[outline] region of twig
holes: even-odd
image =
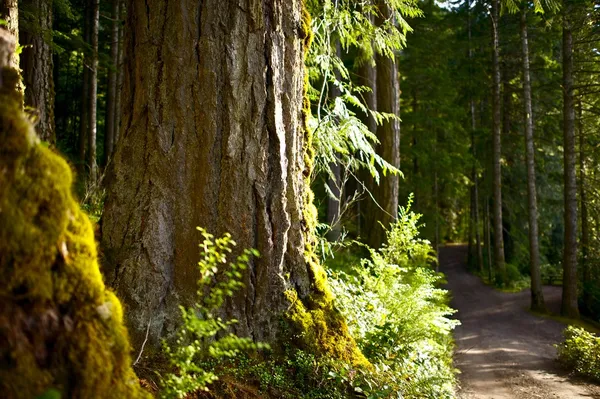
[[[150,317],[146,332],[145,339],[142,344],[139,354],[133,365],[134,366],[138,363],[141,358],[145,345],[148,339],[149,331],[152,319]]]

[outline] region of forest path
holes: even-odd
[[[539,317],[528,312],[530,290],[517,293],[503,293],[483,284],[479,278],[466,272],[467,246],[447,246],[440,249],[440,270],[446,274],[452,297],[451,306],[459,311],[455,316],[463,325],[456,327],[455,336],[457,347],[455,353],[455,366],[461,370],[459,398],[467,399],[491,398],[496,399],[515,398],[519,399],[540,398],[600,398],[600,387],[572,379],[557,366],[554,344],[560,342],[565,325],[554,320]],[[561,291],[559,287],[543,287],[547,305],[554,311],[560,305]]]

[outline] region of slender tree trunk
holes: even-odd
[[[501,123],[500,100],[500,73],[499,50],[499,31],[498,27],[499,19],[499,0],[492,0],[492,32],[493,54],[492,64],[493,70],[492,98],[493,118],[492,146],[493,150],[493,217],[494,239],[494,259],[497,279],[502,284],[506,283],[506,272],[504,252],[503,227],[502,212],[502,187],[501,158]]]
[[[490,218],[491,218],[489,207],[489,202],[490,202],[488,198],[486,198],[485,205],[485,231],[486,239],[487,255],[488,277],[490,282],[492,282],[493,275],[492,270],[492,257],[491,234]]]
[[[581,263],[583,282],[582,280],[583,296],[583,302],[589,309],[590,301],[590,284],[592,281],[591,268],[588,260],[590,240],[589,231],[589,227],[586,185],[586,159],[585,146],[582,109],[581,99],[578,106],[579,153],[579,177],[580,202],[581,220]]]
[[[119,21],[118,54],[116,67],[117,69],[117,77],[115,99],[115,115],[114,138],[113,147],[116,146],[120,135],[122,110],[121,109],[121,95],[123,88],[124,62],[124,39],[123,41],[124,28],[123,21],[125,20],[126,10],[126,3],[124,0],[120,0],[119,13]]]
[[[78,143],[78,174],[80,179],[85,178],[86,152],[88,138],[89,114],[89,97],[90,75],[90,60],[88,48],[84,48],[83,53],[82,86],[81,110]],[[91,10],[88,2],[84,2],[84,16],[83,39],[86,44],[90,43],[90,20]]]
[[[114,146],[116,125],[116,104],[117,78],[119,66],[119,38],[120,16],[120,4],[121,0],[112,0],[111,25],[111,36],[110,51],[111,63],[108,73],[106,112],[104,144],[104,164],[107,164],[112,154]]]
[[[108,266],[107,278],[127,305],[130,329],[134,342],[141,343],[148,328],[151,343],[157,343],[159,337],[171,335],[178,322],[178,305],[195,301],[199,236],[193,232],[197,225],[217,235],[230,231],[239,248],[255,247],[261,256],[252,260],[242,279],[244,287],[228,305],[227,314],[239,321],[234,327],[239,334],[271,342],[283,332],[282,313],[302,310],[297,316],[305,320],[320,316],[321,333],[339,342],[333,322],[343,325],[333,311],[324,273],[312,255],[315,210],[306,176],[310,175],[310,162],[306,162],[310,141],[304,130],[304,41],[302,4],[301,0],[266,0],[247,7],[240,1],[205,0],[152,1],[134,0],[129,4],[125,44],[126,66],[124,79],[122,133],[107,172],[107,197],[103,220],[103,246]]]
[[[537,200],[535,164],[535,149],[533,133],[533,122],[532,99],[529,62],[529,51],[527,25],[527,15],[525,9],[521,13],[520,31],[522,46],[523,80],[525,131],[526,159],[528,198],[529,243],[530,257],[531,295],[531,309],[535,311],[546,311],[545,306],[542,287],[540,263]]]
[[[474,248],[473,244],[474,238],[474,212],[475,208],[474,195],[474,190],[473,186],[469,186],[469,190],[470,196],[469,194],[470,201],[469,205],[468,242],[468,254],[467,263],[469,270],[473,267],[475,255],[474,257]]]
[[[22,7],[27,10],[26,17],[20,31],[20,39],[21,45],[25,46],[21,58],[21,65],[25,90],[25,105],[34,108],[37,114],[36,131],[41,139],[53,145],[56,141],[54,115],[54,90],[52,44],[52,0],[25,0]]]
[[[340,238],[341,231],[340,210],[341,199],[343,188],[342,186],[340,164],[336,162],[337,163],[330,163],[331,176],[328,177],[327,183],[332,195],[328,195],[327,210],[327,222],[331,229],[328,234],[328,240],[334,242]],[[339,90],[335,85],[331,85],[330,92],[331,101],[334,101],[341,94]],[[338,40],[335,45],[336,56],[341,58],[341,47]],[[337,79],[340,80],[339,72],[336,71]]]
[[[361,171],[361,175],[364,188],[370,192],[364,201],[358,203],[363,203],[362,210],[362,220],[359,216],[359,226],[364,225],[364,229],[360,229],[368,233],[372,229],[373,219],[373,215],[377,214],[378,210],[377,206],[371,198],[375,185],[373,177],[367,171]],[[377,110],[376,67],[369,62],[364,62],[359,68],[359,76],[358,83],[362,86],[368,87],[372,90],[363,93],[365,104],[369,110]],[[375,118],[369,113],[359,115],[362,121],[372,133],[376,133],[377,129],[377,124]]]
[[[379,186],[373,187],[372,193],[379,206],[374,213],[369,215],[367,231],[369,245],[374,248],[379,248],[385,241],[386,235],[385,230],[397,219],[399,188],[399,176],[390,174],[381,177]],[[398,73],[395,60],[384,55],[376,55],[376,61],[377,111],[399,116],[399,86]],[[393,120],[384,122],[377,126],[377,136],[380,142],[377,148],[377,153],[388,162],[399,169],[400,163],[400,128],[399,121]],[[390,18],[391,14],[388,5],[380,4],[381,18],[385,19]],[[380,19],[376,24],[382,24]]]
[[[563,127],[564,141],[564,222],[565,226],[564,237],[563,266],[563,285],[561,314],[566,317],[573,318],[579,318],[579,313],[577,299],[577,252],[578,248],[577,237],[578,233],[577,224],[577,197],[574,119],[575,119],[573,93],[573,42],[569,12],[570,8],[565,0],[563,11],[563,115],[564,123]]]
[[[99,0],[91,0],[91,22],[90,41],[92,54],[91,55],[89,93],[88,136],[87,164],[89,175],[89,181],[95,183],[97,179],[96,138],[97,140],[97,87],[98,65],[98,42],[99,20]]]

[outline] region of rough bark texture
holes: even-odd
[[[121,0],[112,0],[112,5],[111,16],[113,20],[111,21],[110,52],[111,64],[108,71],[107,93],[105,129],[104,144],[104,164],[106,164],[112,155],[115,140],[116,120],[116,101],[117,79],[119,64],[119,32],[120,4]]]
[[[499,0],[492,0],[492,10],[491,14],[492,22],[492,39],[493,51],[492,66],[493,70],[492,95],[492,114],[493,124],[492,128],[493,174],[493,217],[494,257],[496,276],[500,283],[504,283],[506,279],[506,272],[504,252],[503,226],[502,215],[502,192],[501,153],[501,128],[500,95],[500,75],[498,27],[499,19]]]
[[[285,328],[281,314],[289,315],[292,322],[305,325],[306,341],[330,340],[320,348],[347,357],[360,357],[345,325],[333,309],[324,271],[313,259],[311,245],[316,213],[307,181],[311,168],[310,137],[304,129],[304,51],[308,26],[300,0],[236,1],[205,0],[153,1],[135,0],[129,4],[125,44],[126,61],[121,137],[108,173],[109,185],[103,224],[103,242],[108,265],[107,278],[127,304],[133,339],[140,344],[149,324],[150,343],[171,334],[180,321],[178,304],[188,304],[195,298],[200,237],[194,231],[200,225],[216,235],[231,231],[239,249],[253,247],[260,251],[260,258],[252,260],[243,278],[244,288],[227,307],[228,316],[238,319],[237,333],[273,343]]]
[[[88,135],[87,158],[88,176],[90,181],[94,183],[97,179],[96,138],[97,138],[97,88],[98,84],[97,80],[98,74],[98,45],[99,23],[99,0],[90,0],[91,18],[90,37],[91,53],[89,79],[89,90],[88,97],[89,101],[88,122]]]
[[[56,141],[54,114],[54,90],[52,44],[52,0],[25,0],[22,6],[27,12],[20,30],[20,42],[24,47],[21,57],[21,64],[23,79],[25,87],[25,105],[33,108],[36,115],[36,131],[42,140],[54,145]]]
[[[531,90],[529,52],[526,11],[521,12],[520,32],[522,45],[523,81],[525,130],[528,207],[529,237],[530,263],[531,289],[531,309],[537,311],[545,311],[545,307],[542,287],[540,263],[537,199],[536,184],[535,161],[535,149],[533,133],[533,127],[532,94]]]
[[[0,19],[3,19],[7,23],[4,29],[6,29],[13,37],[18,38],[19,36],[19,21],[18,4],[18,0],[0,0]],[[19,55],[14,51],[12,51],[10,57],[10,66],[18,71],[19,69]]]
[[[118,54],[116,67],[117,69],[117,77],[115,99],[115,116],[114,137],[114,141],[113,145],[116,145],[120,136],[121,120],[122,111],[121,108],[121,95],[123,88],[124,64],[124,42],[123,38],[124,34],[124,28],[123,23],[126,13],[126,1],[120,0],[119,13],[119,17]]]
[[[564,222],[565,226],[564,237],[563,264],[563,289],[561,311],[561,315],[572,318],[578,318],[579,314],[577,298],[577,251],[578,247],[577,238],[578,231],[577,226],[577,195],[576,172],[575,131],[575,118],[573,92],[573,41],[570,21],[568,17],[569,7],[564,3],[563,28],[563,130],[564,154]]]

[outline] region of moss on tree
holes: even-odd
[[[0,282],[0,391],[3,397],[34,398],[52,388],[64,397],[83,398],[135,398],[148,396],[141,388],[131,366],[130,347],[119,300],[105,287],[99,270],[92,226],[88,218],[81,210],[71,194],[72,176],[69,166],[59,155],[41,145],[32,125],[21,109],[19,96],[13,91],[19,76],[12,70],[3,68],[0,92]]]

